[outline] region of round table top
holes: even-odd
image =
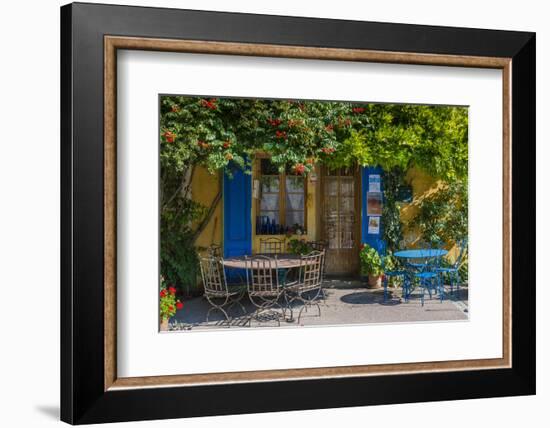
[[[301,265],[302,261],[300,256],[295,254],[288,254],[256,254],[263,256],[272,258],[278,260],[272,264],[273,269],[284,269],[297,268]],[[242,269],[246,269],[246,261],[245,256],[239,256],[237,257],[231,257],[223,260],[222,264],[228,268]],[[249,260],[255,256],[248,256]],[[313,261],[309,262],[313,264]]]
[[[404,250],[398,251],[393,254],[395,257],[402,258],[429,258],[440,257],[446,255],[449,251],[442,249],[411,249],[409,250]]]

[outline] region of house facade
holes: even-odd
[[[192,183],[192,199],[208,207],[222,187],[222,198],[209,222],[197,240],[197,247],[207,247],[213,244],[222,245],[224,258],[259,252],[260,240],[268,237],[305,239],[309,241],[325,241],[327,245],[326,269],[327,275],[353,276],[359,273],[359,249],[364,242],[384,253],[387,247],[383,239],[384,226],[382,214],[384,202],[384,184],[383,171],[379,166],[330,169],[321,165],[315,165],[314,172],[305,177],[296,171],[280,172],[274,168],[267,156],[257,155],[248,173],[236,168],[220,179],[203,168],[197,168]],[[415,216],[415,200],[437,190],[438,183],[419,170],[410,169],[406,177],[411,186],[413,198],[411,202],[401,204],[401,217],[405,224]]]

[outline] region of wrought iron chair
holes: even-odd
[[[207,323],[211,312],[218,310],[224,315],[225,319],[229,322],[230,318],[228,314],[229,309],[235,305],[239,305],[245,315],[247,311],[240,302],[246,290],[245,285],[228,287],[226,279],[225,270],[222,263],[222,259],[217,257],[202,257],[200,260],[200,266],[204,289],[204,296],[210,304],[212,306],[207,313],[206,319]]]
[[[220,245],[216,244],[212,244],[207,248],[207,252],[210,257],[222,257],[222,250]]]
[[[292,305],[296,300],[302,303],[298,316],[298,324],[303,310],[307,311],[308,307],[317,306],[319,317],[321,314],[321,309],[316,299],[323,294],[322,285],[322,268],[324,263],[325,251],[322,251],[314,251],[307,255],[301,256],[301,261],[299,269],[298,279],[295,283],[285,286],[285,297],[287,300],[287,305],[291,312],[290,319],[293,320],[293,314]]]
[[[382,268],[384,273],[383,281],[384,291],[384,302],[386,302],[388,297],[388,278],[398,278],[402,280],[402,284],[403,296],[406,302],[409,300],[410,290],[410,272],[404,267],[399,264],[396,269],[390,270],[385,270],[385,258],[383,258]]]
[[[422,307],[424,304],[424,299],[425,293],[427,290],[431,300],[432,296],[432,291],[439,295],[440,301],[443,302],[444,292],[440,278],[439,273],[435,271],[439,263],[439,257],[435,259],[435,266],[433,260],[427,259],[424,260],[424,267],[414,273],[414,278],[418,279],[422,291],[421,300]]]
[[[284,292],[284,288],[279,284],[279,278],[277,260],[266,256],[258,255],[251,258],[245,257],[247,288],[250,301],[257,308],[249,319],[249,326],[253,318],[260,322],[270,321],[275,317],[280,327],[280,315],[275,309],[280,309],[284,318],[286,315],[286,309],[278,303]]]
[[[327,242],[323,240],[318,240],[320,241],[310,241],[309,243],[313,250],[326,253],[326,250],[328,246]],[[325,276],[325,268],[326,264],[325,263],[326,259],[324,256],[323,258],[321,270],[321,283],[323,283]],[[323,289],[321,294],[323,299],[327,298],[326,297]]]
[[[285,240],[273,237],[266,238],[260,239],[260,254],[281,254],[285,252]]]
[[[461,240],[459,244],[460,248],[459,255],[451,266],[447,267],[443,267],[437,266],[434,270],[439,274],[441,283],[443,281],[443,277],[446,273],[449,278],[451,287],[450,294],[453,295],[454,293],[454,288],[456,285],[456,291],[458,295],[460,283],[459,276],[459,270],[462,262],[467,253],[467,238]]]

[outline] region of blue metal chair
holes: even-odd
[[[403,289],[403,294],[405,301],[408,301],[410,293],[410,284],[409,273],[406,269],[388,270],[385,269],[385,258],[382,258],[382,267],[384,274],[383,280],[384,292],[384,302],[388,301],[387,300],[388,294],[388,278],[397,278],[402,277],[403,283],[402,287]]]
[[[455,284],[457,294],[458,294],[460,282],[459,279],[459,269],[461,264],[464,257],[467,252],[467,237],[459,242],[460,247],[460,251],[458,256],[453,264],[449,267],[442,267],[438,266],[433,270],[438,273],[440,282],[443,283],[443,277],[446,273],[449,278],[451,287],[450,294],[453,296]]]
[[[434,261],[429,259],[425,259],[424,266],[422,269],[414,273],[414,277],[419,280],[419,283],[422,290],[421,301],[423,307],[424,305],[424,299],[425,293],[427,290],[431,300],[432,297],[432,290],[435,294],[439,294],[440,300],[442,302],[444,294],[442,287],[442,284],[440,280],[439,273],[435,271],[436,267],[433,265]],[[438,258],[436,258],[435,263],[438,264]]]

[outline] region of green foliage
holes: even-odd
[[[288,243],[288,251],[292,254],[303,255],[311,253],[313,251],[313,247],[304,239],[290,239]]]
[[[405,182],[405,171],[399,167],[395,167],[390,170],[384,172],[384,183],[383,187],[384,195],[384,203],[382,216],[383,232],[383,238],[386,242],[387,248],[390,252],[394,252],[399,249],[399,244],[403,238],[403,226],[400,217],[400,210],[397,199],[399,189]]]
[[[367,104],[364,113],[369,119],[366,126],[353,126],[348,137],[344,140],[333,158],[330,162],[335,166],[343,166],[354,160],[361,165],[378,165],[387,170],[398,168],[402,170],[415,166],[425,171],[432,176],[451,182],[466,177],[468,168],[467,136],[468,132],[468,116],[466,108],[460,107],[377,104]]]
[[[363,244],[359,254],[360,258],[361,272],[362,275],[367,276],[367,275],[378,276],[383,274],[382,263],[382,259],[377,250],[371,247],[367,244]]]
[[[317,162],[333,167],[354,165],[380,165],[387,171],[405,171],[412,166],[417,166],[434,177],[453,183],[467,178],[467,109],[462,107],[429,106],[386,104],[361,104],[345,102],[211,98],[176,96],[163,96],[160,101],[161,259],[161,271],[178,286],[186,288],[196,286],[197,254],[193,244],[213,210],[192,201],[188,194],[194,169],[198,164],[204,166],[213,174],[231,165],[246,170],[257,152],[269,152],[272,161],[281,172],[289,168],[301,174],[309,174]],[[387,193],[384,213],[385,237],[392,250],[399,240],[401,232],[396,206]]]
[[[181,232],[173,231],[168,228],[164,228],[161,232],[161,249],[160,253],[161,271],[169,282],[188,294],[197,287],[198,267],[198,255],[195,247],[190,237],[189,231],[185,232]]]
[[[441,241],[452,243],[457,243],[468,236],[468,194],[467,181],[458,181],[451,183],[447,183],[438,191],[420,200],[418,214],[413,220],[412,225],[418,227],[423,239],[432,244],[436,244]]]

